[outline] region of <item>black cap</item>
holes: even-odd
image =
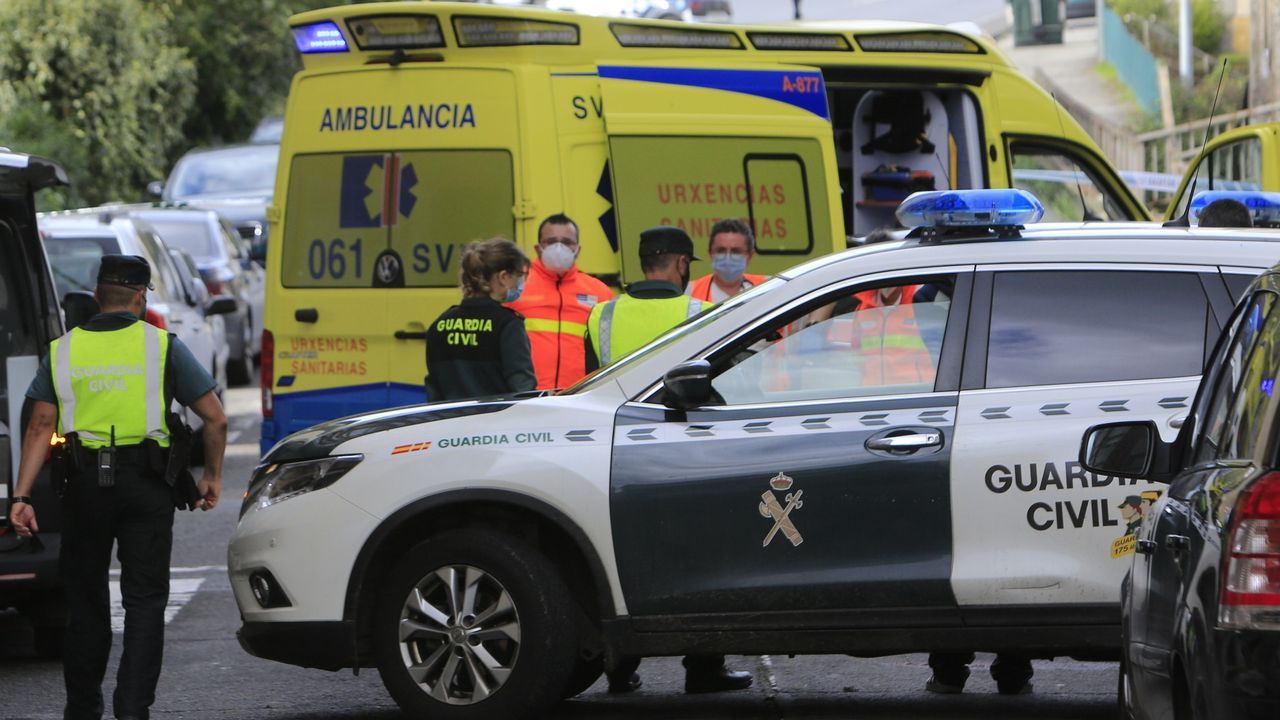
[[[102,256],[97,278],[97,283],[154,289],[151,284],[151,269],[147,260],[141,256],[114,254],[106,254]]]
[[[694,253],[693,243],[689,235],[680,228],[668,226],[659,226],[644,230],[640,233],[639,256],[643,257],[670,254],[680,254],[687,255],[696,260],[701,260]]]

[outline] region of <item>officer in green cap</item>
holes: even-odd
[[[188,509],[212,510],[218,503],[227,421],[212,378],[177,338],[143,321],[152,272],[146,259],[137,256],[103,255],[94,292],[101,311],[86,323],[53,341],[27,393],[34,406],[24,439],[16,493],[10,504],[11,522],[20,536],[38,534],[37,512],[29,497],[55,432],[67,440],[68,471],[62,503],[65,521],[60,554],[60,572],[65,585],[68,617],[64,648],[65,720],[100,720],[104,712],[102,685],[112,641],[109,605],[108,572],[114,543],[121,566],[120,586],[126,614],[123,648],[112,702],[117,719],[148,719],[161,667],[175,496],[166,478],[169,450],[178,420],[168,412],[175,399],[203,418],[204,470]]]
[[[683,229],[667,226],[658,226],[641,232],[638,255],[645,279],[631,284],[626,293],[606,303],[595,305],[589,317],[585,347],[587,372],[608,365],[642,346],[688,318],[696,315],[712,304],[687,296],[684,292],[690,277],[690,263],[696,259],[691,238]]]

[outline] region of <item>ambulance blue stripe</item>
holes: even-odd
[[[788,104],[808,111],[826,120],[830,119],[822,73],[814,71],[755,70],[742,70],[612,66],[599,66],[598,71],[601,78],[630,80],[707,88],[752,95]]]

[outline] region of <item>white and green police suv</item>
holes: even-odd
[[[1032,225],[1040,203],[1021,191],[919,193],[898,210],[908,237],[810,261],[696,317],[561,394],[406,407],[336,420],[289,436],[270,450],[254,474],[229,551],[229,573],[243,618],[240,642],[258,657],[326,669],[376,666],[395,700],[414,717],[510,717],[534,715],[588,686],[615,658],[697,652],[886,654],[949,649],[1013,651],[1034,656],[1114,657],[1119,644],[1118,588],[1135,546],[1134,529],[1164,486],[1086,472],[1076,461],[1084,429],[1110,419],[1153,419],[1170,440],[1187,412],[1202,366],[1242,287],[1280,257],[1280,237],[1269,232],[1106,224]]]

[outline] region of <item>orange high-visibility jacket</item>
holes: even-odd
[[[525,316],[525,326],[529,336],[538,389],[566,388],[585,376],[585,349],[583,343],[591,308],[612,299],[613,293],[603,282],[581,271],[575,266],[562,276],[558,276],[535,258],[521,297],[506,306]]]
[[[855,315],[854,348],[860,350],[864,361],[863,384],[870,386],[931,382],[935,376],[934,364],[916,322],[912,299],[919,286],[903,286],[901,298],[896,305],[886,306],[880,301],[877,290],[865,291],[854,295],[859,302],[859,311],[883,307],[883,312],[859,312]]]
[[[690,296],[707,302],[711,302],[711,285],[713,281],[714,273],[710,273],[693,281],[690,287],[689,292]],[[753,286],[759,285],[766,280],[768,276],[744,273],[743,278],[749,282]]]

